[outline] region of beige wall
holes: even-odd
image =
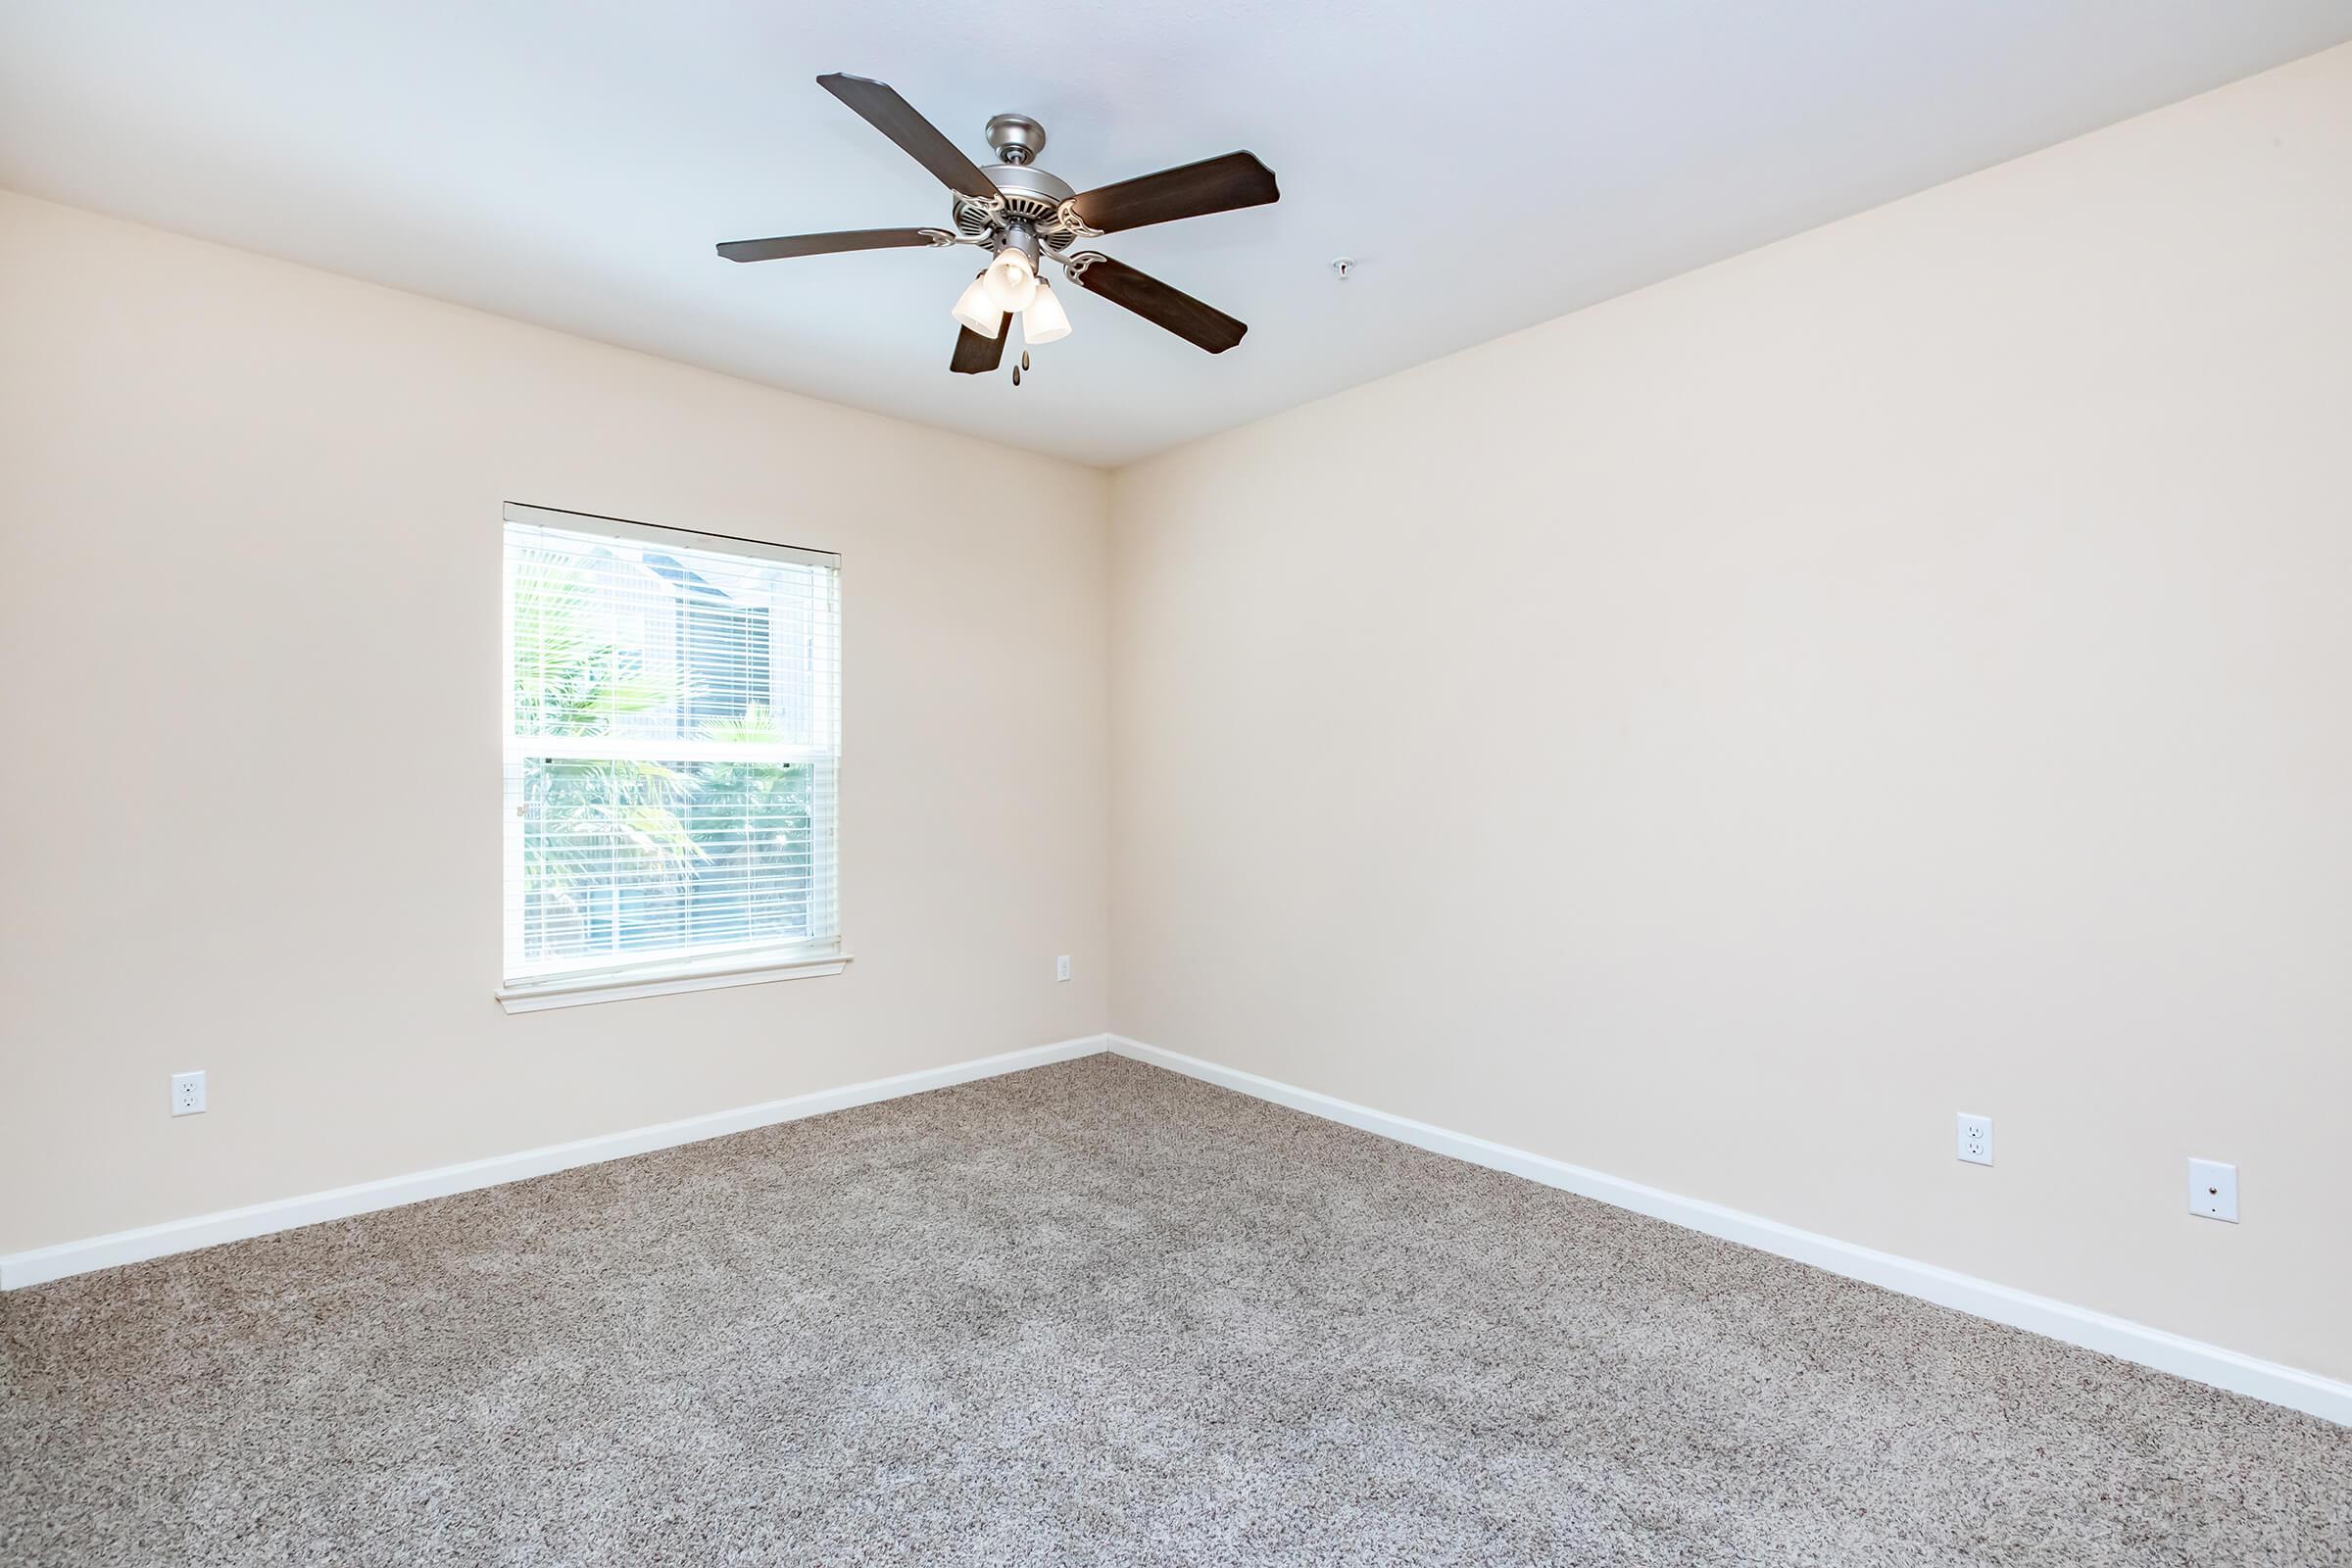
[[[53,206],[0,194],[0,1252],[771,1099],[1101,1031],[1105,1018],[1104,476],[363,284]],[[841,976],[506,1016],[491,996],[500,979],[500,504],[508,499],[777,539],[845,554],[844,870],[850,970]],[[167,1075],[199,1066],[211,1075],[207,1115],[170,1119]],[[1035,498],[975,522],[953,504],[975,488]],[[1076,956],[1075,980],[1053,982],[1057,953]]]
[[[2326,1373],[2352,1376],[2352,50],[2342,50],[1133,467],[1116,480],[1112,632],[1114,1029],[1147,1042]],[[2245,1220],[2233,1228],[2185,1214],[2185,1156],[2238,1161]],[[1956,1109],[1997,1119],[1995,1168],[1953,1159]],[[1382,306],[1367,264],[1356,307]]]

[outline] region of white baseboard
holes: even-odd
[[[1105,1037],[1095,1035],[897,1076],[591,1138],[1,1255],[0,1290],[11,1290],[86,1272],[328,1221],[893,1099],[1099,1053],[1105,1049]]]
[[[933,1090],[1111,1050],[1115,1054],[1422,1149],[1515,1175],[1982,1317],[2352,1426],[2352,1385],[1939,1267],[1830,1238],[1715,1203],[1691,1199],[1112,1035],[1087,1037],[709,1114],[0,1256],[0,1290],[13,1290],[77,1274],[341,1218]]]
[[[1515,1175],[2006,1325],[2012,1326],[2352,1427],[2352,1385],[1940,1267],[1834,1239],[1709,1201],[1691,1199],[1112,1035],[1108,1047],[1118,1054],[1428,1151]]]

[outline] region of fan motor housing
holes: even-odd
[[[1060,219],[1061,205],[1077,193],[1067,182],[1041,169],[1026,165],[1001,164],[984,170],[1002,198],[1002,212],[992,212],[985,204],[959,199],[953,206],[956,227],[967,237],[982,238],[1002,231],[1007,222],[1018,220],[1028,223],[1046,243],[1057,249],[1067,245],[1074,233]]]

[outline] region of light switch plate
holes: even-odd
[[[2231,1223],[2238,1222],[2238,1198],[2237,1169],[2234,1164],[2192,1158],[2188,1162],[2188,1205],[2191,1214]]]

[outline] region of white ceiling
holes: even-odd
[[[2352,38],[2352,0],[1039,0],[985,6],[935,0],[0,0],[0,186],[122,215],[824,397],[1096,464],[1117,464],[1500,334]],[[1213,359],[1100,299],[1067,290],[1075,334],[1040,351],[1029,383],[949,374],[953,304],[977,253],[903,250],[737,266],[713,258],[714,241],[832,228],[944,224],[950,202],[932,177],[812,82],[836,69],[888,81],[983,163],[982,122],[1003,109],[1036,115],[1052,136],[1041,164],[1081,188],[1244,147],[1278,172],[1282,203],[1108,237],[1098,246],[1250,322],[1246,342]],[[1345,284],[1326,266],[1345,253],[1360,264]]]

